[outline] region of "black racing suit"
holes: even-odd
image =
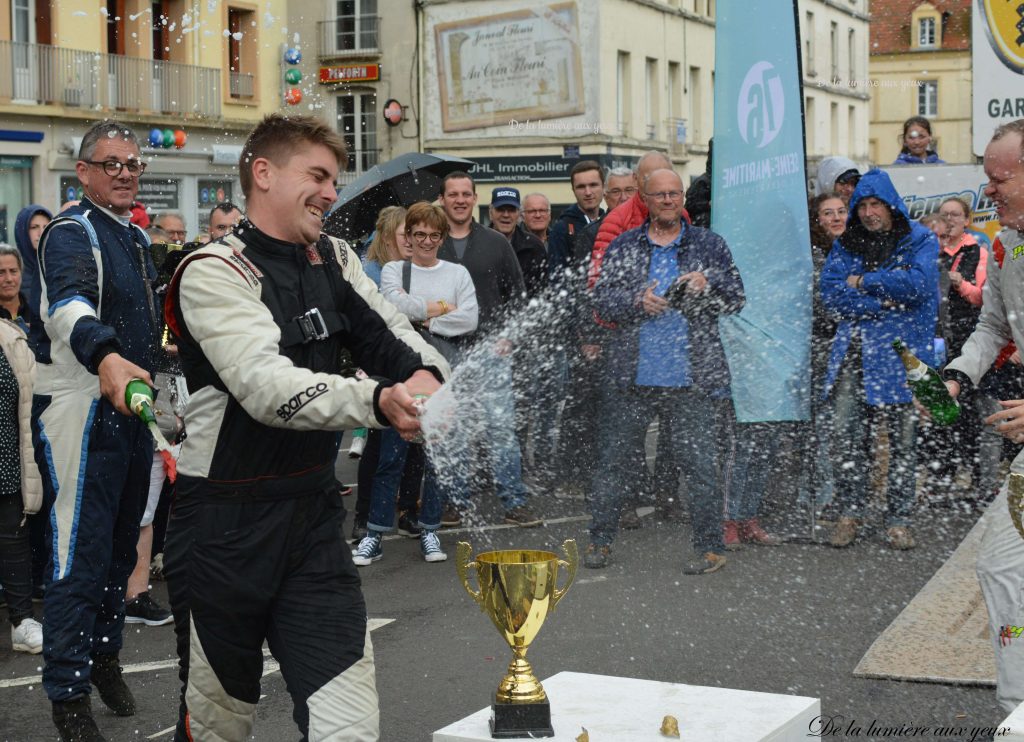
[[[387,423],[377,404],[383,387],[426,367],[441,380],[449,367],[378,294],[350,249],[323,236],[317,245],[305,247],[275,240],[244,221],[232,235],[187,257],[172,281],[165,308],[169,327],[175,333],[190,396],[177,485],[165,550],[165,570],[175,617],[183,694],[176,740],[243,740],[250,736],[260,689],[264,639],[279,662],[294,704],[293,717],[305,736],[314,739],[375,740],[379,733],[373,659],[360,583],[341,530],[344,512],[333,474],[340,430],[359,426],[384,427]],[[339,376],[345,349],[372,378],[364,381]]]

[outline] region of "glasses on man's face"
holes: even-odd
[[[124,163],[114,160],[107,160],[105,161],[84,161],[88,164],[101,167],[108,176],[117,177],[121,175],[122,171],[126,168],[131,176],[139,176],[146,170],[146,163],[136,160],[130,160]]]
[[[530,216],[541,216],[549,213],[549,209],[526,209],[523,213]]]
[[[666,200],[677,201],[681,199],[683,195],[683,192],[679,190],[673,190],[671,191],[647,192],[646,196],[650,198],[662,201]]]
[[[826,209],[819,211],[819,216],[830,219],[836,217],[847,218],[849,211],[845,208],[838,209]]]
[[[418,242],[436,242],[440,241],[442,237],[442,233],[438,232],[431,232],[429,233],[421,231],[416,231],[411,234],[413,239]]]
[[[606,194],[611,196],[617,198],[623,194],[631,196],[638,192],[638,187],[629,187],[627,188],[614,188],[606,190]]]
[[[940,210],[939,215],[949,220],[963,220],[967,218],[959,212],[941,212]]]

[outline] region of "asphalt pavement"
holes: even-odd
[[[904,553],[888,550],[878,528],[848,550],[792,543],[777,547],[748,547],[729,555],[725,569],[707,576],[685,577],[680,569],[689,543],[689,526],[657,522],[652,512],[643,516],[641,529],[620,534],[609,568],[579,571],[576,580],[531,647],[529,658],[541,680],[563,670],[816,697],[821,699],[823,714],[862,726],[954,726],[966,728],[996,726],[1005,716],[995,703],[994,689],[855,678],[851,672],[866,650],[949,556],[979,515],[925,508],[916,515],[917,548]],[[384,559],[361,571],[373,630],[383,740],[410,742],[430,741],[432,732],[489,705],[511,655],[502,638],[458,582],[454,566],[455,542],[468,540],[475,550],[522,548],[559,551],[564,538],[576,538],[582,552],[586,542],[584,502],[539,495],[531,503],[548,520],[546,526],[529,530],[502,525],[495,496],[479,494],[479,515],[473,526],[441,532],[449,561],[429,565],[420,558],[417,540],[397,537],[385,541]],[[177,684],[172,628],[128,626],[121,658],[138,703],[138,714],[121,720],[96,703],[98,723],[110,740],[170,740],[176,715]],[[41,658],[11,652],[6,613],[0,625],[0,739],[21,742],[57,739],[39,680]],[[253,739],[268,742],[300,739],[291,719],[291,703],[277,666],[268,658]],[[766,522],[781,529],[793,524],[792,504],[779,502]],[[166,604],[166,585],[154,581],[153,595]],[[344,481],[356,481],[351,462],[342,468]],[[873,739],[863,733],[829,739]],[[685,740],[687,719],[679,719]],[[971,739],[969,734],[942,739]]]

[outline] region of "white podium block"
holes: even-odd
[[[820,700],[815,698],[678,684],[572,672],[562,672],[542,681],[550,703],[554,737],[545,738],[554,742],[574,742],[584,727],[594,742],[614,740],[634,742],[667,742],[659,732],[663,718],[669,714],[678,720],[682,739],[706,742],[805,742],[820,712]],[[492,710],[488,707],[433,733],[432,742],[489,742],[491,738],[488,723]]]
[[[1024,742],[1024,703],[1021,703],[999,726],[999,730],[1008,729],[1007,733],[997,738],[1005,742]]]

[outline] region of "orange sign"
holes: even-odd
[[[320,67],[320,84],[334,84],[352,82],[376,81],[380,79],[380,66],[376,64],[367,64],[363,65],[348,65],[324,67]]]

